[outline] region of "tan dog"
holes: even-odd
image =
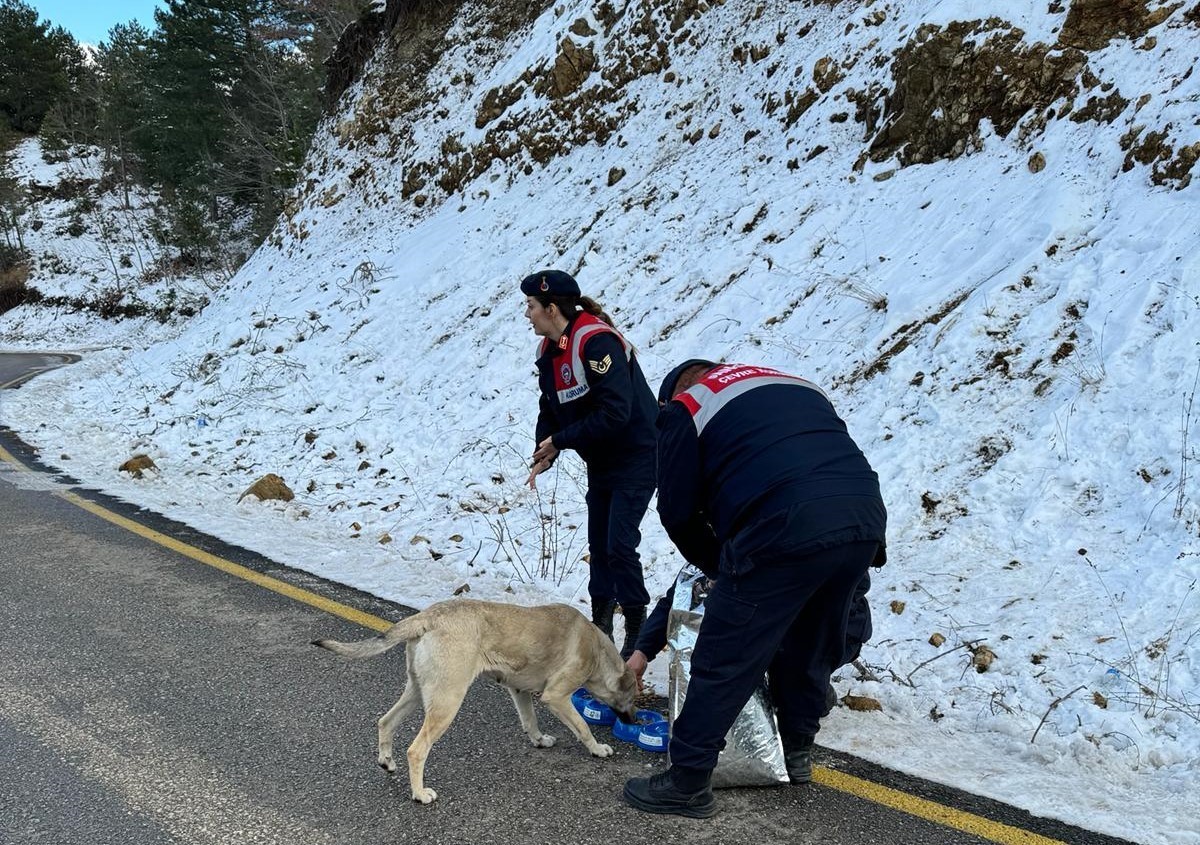
[[[482,673],[507,686],[525,732],[535,747],[551,747],[556,739],[539,731],[531,693],[542,692],[542,700],[596,757],[609,757],[613,748],[597,742],[569,698],[578,687],[586,687],[595,698],[611,706],[623,721],[634,723],[635,677],[622,660],[614,644],[577,610],[564,604],[529,607],[474,600],[451,600],[432,605],[424,611],[399,622],[379,637],[350,644],[320,639],[313,644],[355,659],[377,655],[405,641],[408,682],[400,699],[378,722],[378,763],[388,771],[394,771],[393,738],[398,725],[421,703],[425,713],[424,723],[407,751],[412,799],[428,805],[438,794],[424,785],[423,770],[430,749],[451,724],[471,683]]]

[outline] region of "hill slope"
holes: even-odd
[[[1193,168],[1200,146],[1200,5],[1148,2],[699,2],[604,2],[564,2],[540,12],[520,3],[430,4],[400,18],[318,137],[289,216],[199,317],[160,343],[102,352],[7,399],[3,417],[81,478],[316,572],[416,605],[442,598],[465,582],[475,595],[578,601],[585,578],[581,465],[567,461],[536,495],[523,488],[536,405],[532,335],[521,317],[520,276],[545,265],[570,270],[630,336],[653,383],[680,359],[700,355],[792,369],[824,385],[880,475],[890,514],[890,561],[872,591],[877,636],[838,688],[879,698],[883,714],[834,712],[820,741],[1103,831],[1147,842],[1200,842],[1177,798],[1196,787],[1200,742],[1200,479],[1200,408],[1192,407],[1200,377],[1200,188]],[[665,589],[680,561],[651,517],[643,547],[649,580]],[[298,493],[286,506],[235,500],[263,472],[278,472]],[[113,469],[133,451],[148,451],[161,471],[138,482]],[[971,664],[980,643],[996,654],[986,672]]]

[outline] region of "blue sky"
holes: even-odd
[[[136,19],[148,29],[154,29],[153,10],[164,5],[160,0],[25,0],[28,4],[37,11],[41,20],[47,20],[66,29],[79,41],[96,44],[105,39],[113,25]]]

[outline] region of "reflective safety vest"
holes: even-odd
[[[757,387],[781,384],[798,386],[813,390],[827,399],[826,394],[815,384],[805,379],[765,367],[736,364],[724,364],[712,370],[700,381],[673,399],[685,405],[691,415],[699,436],[709,421],[730,401]]]
[[[586,341],[598,333],[608,332],[614,334],[621,342],[628,360],[632,357],[633,347],[619,332],[597,317],[585,312],[576,317],[569,334],[561,336],[557,343],[558,348],[566,353],[555,365],[554,372],[555,388],[559,404],[564,404],[578,399],[586,395],[590,389],[587,378],[589,363],[584,362],[583,349]],[[611,361],[590,362],[590,368],[602,377],[611,365]],[[539,360],[544,354],[550,341],[544,337],[537,352]]]

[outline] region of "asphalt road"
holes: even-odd
[[[63,353],[0,353],[0,389],[15,387],[43,372],[77,360],[79,356]]]
[[[75,494],[194,546],[379,617],[396,620],[408,610],[284,567],[123,503],[80,490],[70,480],[38,468],[34,453],[1,428],[0,445],[35,471],[0,465],[0,842],[135,845],[154,843],[530,843],[779,843],[968,845],[997,840],[985,825],[983,839],[824,785],[720,791],[721,814],[708,821],[643,815],[620,803],[624,779],[661,769],[663,759],[595,731],[617,749],[614,758],[595,760],[539,705],[542,727],[560,738],[553,749],[533,749],[524,737],[506,692],[490,682],[477,681],[449,732],[432,750],[425,776],[440,798],[430,807],[411,803],[405,770],[390,775],[375,767],[375,720],[398,698],[403,672],[402,648],[365,662],[351,662],[308,645],[314,638],[360,639],[374,632],[184,556],[77,507]],[[823,751],[819,763],[1047,836],[1009,841],[1110,843],[1116,840],[1031,818],[1020,812]],[[398,751],[407,746],[421,717],[417,714],[397,735]],[[0,386],[15,378],[0,354]]]

